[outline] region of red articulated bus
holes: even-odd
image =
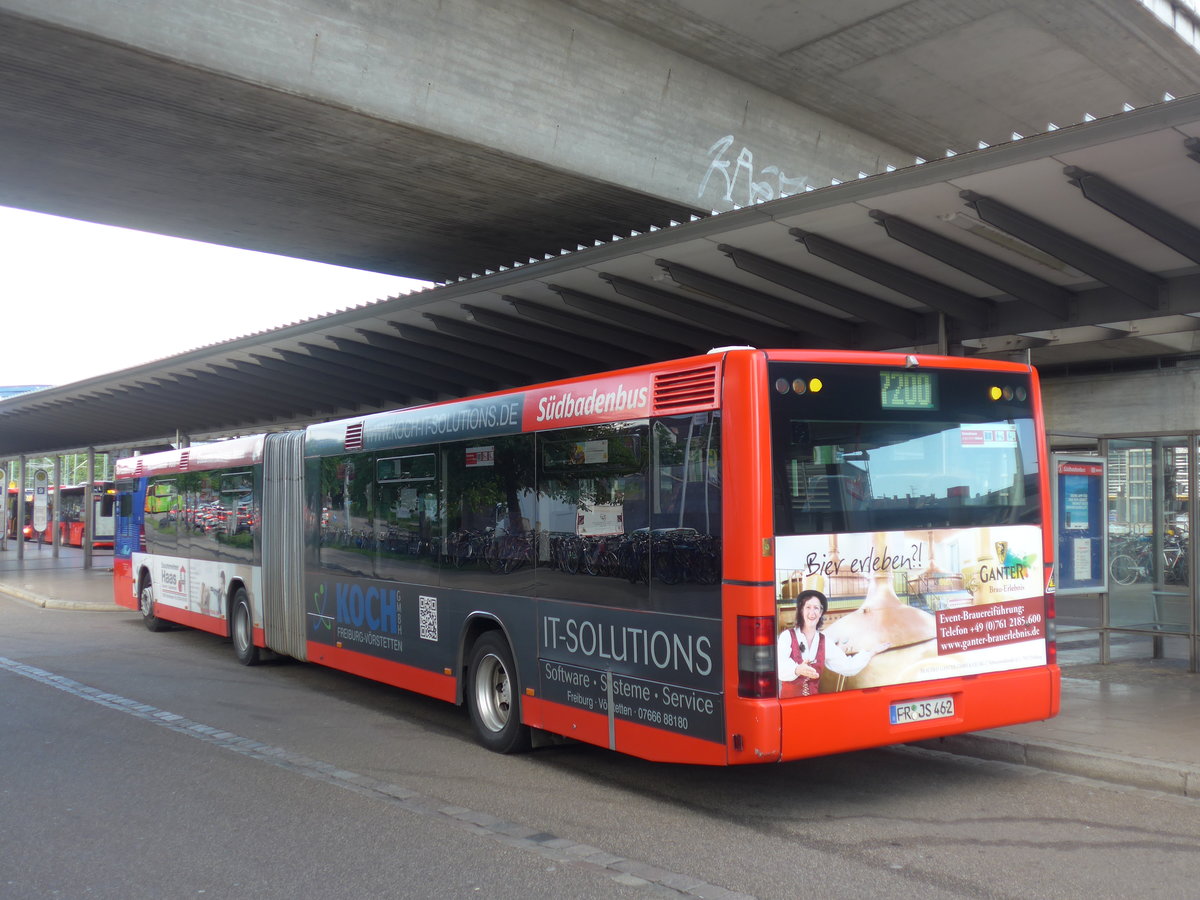
[[[85,527],[84,516],[84,496],[86,484],[57,487],[50,487],[48,493],[48,503],[59,503],[59,522],[60,544],[64,546],[82,547]],[[115,489],[112,482],[96,481],[92,491],[94,537],[92,547],[107,548],[113,546]],[[22,533],[25,540],[38,540],[38,535],[33,526],[33,493],[26,490],[25,520]],[[17,492],[15,488],[8,488],[8,536],[15,539],[18,513]],[[42,536],[47,542],[51,536],[47,533]]]
[[[482,744],[501,753],[526,749],[538,730],[654,760],[720,765],[789,760],[1049,718],[1059,707],[1044,436],[1037,372],[1020,364],[904,354],[726,348],[691,358],[121,460],[116,468],[119,505],[114,569],[116,602],[141,613],[152,631],[174,622],[230,637],[238,660],[251,665],[269,650],[465,705]]]

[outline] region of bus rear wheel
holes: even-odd
[[[145,576],[140,583],[138,597],[138,605],[146,627],[152,632],[160,632],[165,630],[169,627],[168,623],[154,615],[154,592],[150,576]]]
[[[260,660],[259,648],[253,644],[253,620],[248,595],[244,588],[239,587],[234,595],[231,612],[231,637],[236,657],[241,664],[248,666],[256,665]]]
[[[500,753],[513,753],[528,750],[531,745],[531,731],[520,720],[520,688],[511,651],[506,641],[494,631],[481,636],[474,647],[469,664],[467,702],[471,719],[480,743],[489,750]]]

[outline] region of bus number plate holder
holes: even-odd
[[[889,704],[890,725],[900,725],[938,719],[955,717],[955,707],[954,696],[942,696],[919,700]]]

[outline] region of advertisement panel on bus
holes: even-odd
[[[1033,525],[1000,527],[779,537],[777,544],[777,600],[780,611],[778,649],[781,697],[801,696],[1045,665],[1046,636],[1041,530]],[[797,662],[794,642],[803,643],[794,626],[804,620],[804,605],[817,590],[828,600],[817,627],[824,636],[823,658],[816,667]],[[800,670],[820,669],[816,684]]]

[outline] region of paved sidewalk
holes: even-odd
[[[1187,673],[1186,646],[1167,643],[1169,658],[1153,660],[1150,637],[1113,638],[1112,663],[1099,666],[1092,636],[1070,636],[1060,643],[1059,654],[1063,669],[1061,713],[1052,720],[921,742],[920,747],[1007,762],[1190,797],[1200,797],[1200,674]],[[112,598],[111,555],[96,555],[93,569],[82,569],[78,551],[63,551],[59,560],[29,552],[19,566],[11,550],[0,554],[0,592],[47,609],[134,612],[115,605]]]

